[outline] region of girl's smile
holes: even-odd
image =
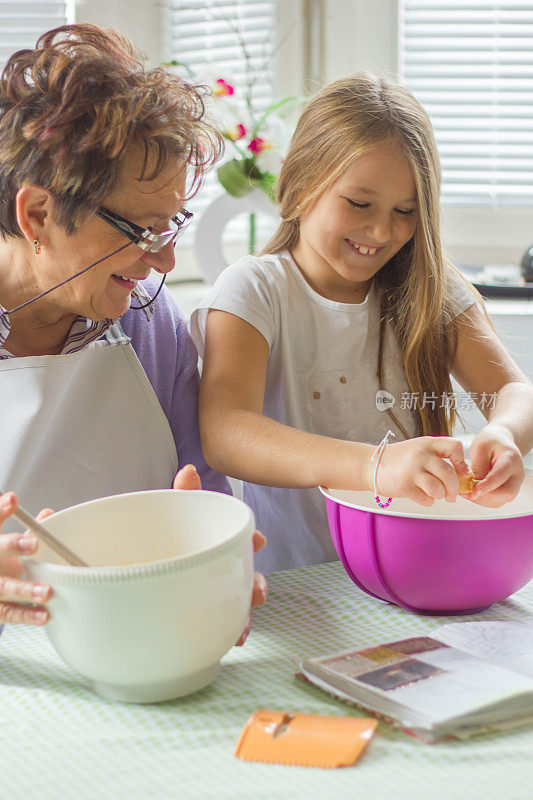
[[[300,217],[300,237],[291,254],[306,279],[316,291],[331,300],[350,303],[361,301],[370,287],[372,278],[413,236],[417,217],[415,182],[411,167],[400,145],[395,140],[386,140],[365,154],[357,158],[313,206]]]
[[[376,255],[381,252],[385,248],[381,247],[377,247],[370,245],[364,245],[358,242],[355,242],[347,238],[346,241],[350,248],[355,252],[365,257],[372,257]]]

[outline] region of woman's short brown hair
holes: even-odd
[[[16,219],[15,195],[23,183],[38,184],[53,194],[56,221],[72,235],[83,219],[98,208],[119,183],[121,172],[133,145],[143,147],[144,163],[139,180],[154,178],[169,157],[184,159],[192,168],[191,194],[199,187],[203,175],[221,154],[223,140],[212,124],[206,119],[204,99],[208,88],[187,82],[163,67],[148,69],[131,41],[114,30],[88,24],[61,26],[42,35],[34,49],[19,50],[10,57],[0,78],[0,235],[4,238],[21,235]]]

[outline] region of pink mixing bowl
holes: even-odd
[[[459,497],[453,505],[441,500],[428,509],[406,499],[395,499],[387,509],[377,507],[371,493],[321,489],[325,497],[330,530],[335,548],[349,576],[358,587],[372,596],[383,599],[419,614],[442,615],[472,614],[483,610],[514,593],[533,577],[533,471],[528,470],[528,475],[516,499],[498,509],[485,508]]]

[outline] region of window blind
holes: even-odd
[[[71,8],[71,0],[32,0],[22,0],[10,1],[0,0],[0,71],[4,66],[11,54],[21,49],[34,47],[37,39],[40,35],[48,30],[64,24],[70,20]]]
[[[277,0],[170,0],[166,7],[167,60],[174,60],[184,63],[202,80],[205,74],[214,80],[222,78],[235,87],[235,96],[244,94],[248,80],[256,78],[252,91],[253,107],[259,115],[274,101],[275,91],[273,74],[276,45],[275,41]],[[218,182],[213,169],[198,193],[187,205],[197,219],[212,200],[224,191]],[[230,240],[247,240],[247,220],[238,218],[227,226],[226,238]],[[185,245],[192,244],[195,226],[194,222],[179,241]],[[224,155],[217,166],[237,154],[227,141]]]
[[[533,0],[400,0],[400,27],[399,48],[401,81],[419,100],[432,118],[443,170],[442,201],[454,204],[528,205],[533,203]]]

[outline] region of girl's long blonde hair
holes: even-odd
[[[416,184],[418,213],[414,237],[375,275],[380,305],[380,325],[377,373],[380,388],[387,389],[383,384],[383,358],[386,336],[389,329],[396,338],[400,348],[405,373],[411,390],[418,399],[436,397],[435,403],[418,404],[416,412],[419,431],[424,435],[451,435],[457,416],[454,403],[442,403],[442,397],[451,397],[452,387],[449,372],[457,346],[457,326],[450,296],[446,289],[446,271],[451,270],[462,278],[453,265],[443,258],[439,222],[440,165],[431,123],[426,112],[406,89],[386,79],[367,73],[358,73],[330,84],[315,95],[307,104],[299,120],[277,182],[277,194],[282,222],[261,253],[266,254],[294,248],[299,238],[299,217],[310,209],[344,172],[352,162],[386,140],[394,139],[401,146],[411,166]],[[390,408],[388,413],[407,439],[408,434]],[[463,278],[473,293],[473,287]]]

